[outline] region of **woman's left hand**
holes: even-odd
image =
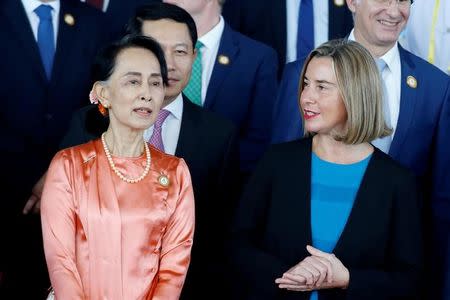
[[[279,284],[279,288],[295,291],[310,291],[319,289],[340,288],[347,289],[349,282],[349,271],[335,255],[331,253],[327,253],[308,245],[307,250],[311,255],[308,260],[315,259],[322,262],[326,261],[328,266],[330,266],[331,270],[327,272],[327,280],[320,280],[313,285],[308,285],[303,277],[298,275],[302,271],[292,268],[283,274],[282,278],[276,279],[276,283]],[[301,263],[297,266],[302,269]]]

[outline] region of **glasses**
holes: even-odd
[[[399,7],[405,7],[410,6],[413,2],[413,0],[372,0],[376,3],[383,6],[388,7],[393,3],[391,2],[396,2]]]

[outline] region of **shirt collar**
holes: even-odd
[[[199,41],[208,49],[212,49],[218,45],[220,41],[222,34],[224,30],[225,23],[223,18],[221,15],[218,23],[209,31],[201,37],[200,36]]]
[[[394,65],[395,61],[399,60],[399,55],[398,42],[396,42],[394,46],[386,52],[383,56],[379,57],[381,59],[384,61],[389,69],[389,70],[393,70]],[[354,34],[354,30],[353,28],[349,35],[348,39],[352,41],[356,41],[355,38]]]
[[[22,3],[27,14],[29,14],[33,13],[36,8],[43,4],[51,6],[53,9],[53,15],[59,13],[60,7],[60,1],[58,0],[50,1],[46,3],[42,2],[38,0],[21,0]]]
[[[180,93],[174,101],[173,101],[165,107],[161,108],[170,112],[176,119],[180,120],[182,116],[183,106],[183,97],[181,93]]]

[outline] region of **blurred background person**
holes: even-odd
[[[144,131],[156,121],[163,101],[167,80],[167,69],[163,52],[158,43],[152,39],[140,36],[129,36],[101,51],[94,65],[94,84],[90,97],[92,102],[97,103],[104,113],[109,115],[109,128],[99,139],[58,152],[50,165],[42,197],[42,222],[45,254],[56,299],[178,299],[188,268],[194,231],[194,197],[188,168],[182,159],[166,154],[147,144],[143,136]]]
[[[279,59],[279,76],[283,70],[285,64],[307,56],[312,49],[330,39],[345,37],[350,31],[353,24],[351,15],[346,6],[344,0],[280,0],[276,1],[266,0],[226,0],[224,5],[223,14],[226,21],[236,30],[250,37],[269,45],[277,51]]]
[[[22,216],[22,211],[36,183],[48,167],[49,162],[57,150],[62,137],[68,126],[72,112],[81,107],[89,91],[90,80],[89,69],[96,52],[108,35],[103,32],[104,16],[98,11],[79,1],[60,0],[5,0],[0,2],[0,39],[6,41],[0,52],[2,58],[0,62],[1,76],[0,95],[4,106],[0,114],[1,134],[0,155],[5,158],[4,169],[9,170],[1,175],[1,179],[4,197],[0,204],[0,225],[3,241],[0,250],[0,271],[5,271],[4,284],[8,291],[8,295],[2,295],[0,290],[0,298],[39,299],[46,294],[49,284],[42,247],[42,239],[39,216],[30,214]],[[26,207],[24,214],[39,210],[34,201]]]
[[[271,123],[277,88],[277,58],[274,50],[235,31],[230,27],[221,15],[224,0],[164,0],[164,2],[178,5],[187,11],[195,20],[199,39],[196,44],[197,56],[193,66],[193,71],[189,83],[184,91],[190,100],[208,110],[216,113],[233,122],[238,129],[240,165],[243,176],[242,181],[246,179],[270,143]]]
[[[450,1],[440,0],[415,0],[411,8],[411,14],[404,33],[401,37],[401,44],[409,51],[433,64],[445,72],[450,75]]]
[[[306,60],[301,76],[299,103],[307,139],[272,146],[258,166],[241,198],[233,232],[232,255],[237,274],[236,281],[247,283],[239,299],[415,299],[421,286],[422,264],[422,225],[419,194],[414,175],[370,143],[375,138],[387,136],[392,132],[383,118],[382,85],[377,67],[370,53],[357,43],[345,40],[332,40],[314,50]]]
[[[107,20],[107,27],[113,37],[119,38],[125,33],[126,29],[126,25],[128,21],[135,13],[135,11],[139,6],[149,4],[161,2],[161,0],[125,0],[127,1],[119,0],[81,0],[81,2],[85,2],[93,7],[97,8],[99,10],[104,12]]]

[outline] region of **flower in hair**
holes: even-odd
[[[94,104],[98,104],[99,102],[97,96],[94,91],[95,90],[91,90],[89,94],[89,98],[91,103]]]

